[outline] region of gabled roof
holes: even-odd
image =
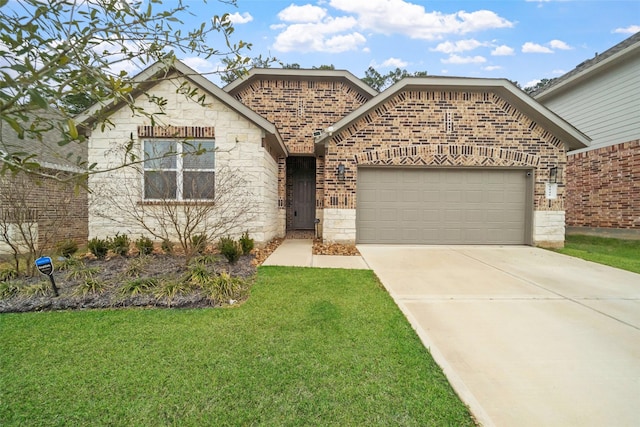
[[[20,139],[16,131],[4,121],[0,121],[0,154],[5,153],[14,154],[18,157],[23,158],[34,156],[33,161],[37,162],[41,167],[61,171],[77,173],[85,172],[87,157],[87,143],[72,141],[63,145],[59,144],[66,139],[61,131],[54,125],[66,123],[66,117],[57,110],[51,108],[46,110],[42,109],[32,111],[27,113],[30,119],[29,123],[37,126],[53,127],[39,134],[40,139],[30,138],[29,132],[25,132],[24,138]],[[38,125],[39,120],[43,121]]]
[[[564,142],[571,149],[583,148],[589,145],[590,138],[548,109],[539,103],[506,79],[467,78],[453,77],[406,77],[390,87],[327,129],[316,140],[316,152],[322,149],[332,134],[338,133],[400,92],[407,90],[464,90],[468,91],[491,90]]]
[[[372,88],[348,71],[344,70],[308,69],[259,68],[253,68],[245,75],[240,77],[223,88],[226,92],[230,93],[235,92],[255,80],[266,77],[271,78],[287,80],[330,80],[347,82],[359,90],[364,95],[368,98],[370,98],[378,94],[376,90]]]
[[[580,83],[581,81],[590,77],[595,73],[606,70],[608,68],[614,66],[618,63],[625,60],[632,55],[640,54],[640,32],[639,32],[626,39],[600,54],[596,54],[594,58],[584,61],[575,68],[567,73],[555,79],[548,85],[532,93],[533,97],[542,102],[547,98],[552,96],[564,89]]]
[[[276,126],[263,117],[235,99],[212,82],[179,60],[175,60],[168,64],[159,61],[152,65],[135,76],[133,80],[136,90],[133,96],[138,96],[142,91],[147,90],[159,82],[159,79],[168,76],[172,72],[176,72],[200,87],[233,110],[265,131],[267,141],[277,150],[279,155],[287,155],[288,151]],[[76,118],[79,123],[90,126],[94,124],[97,119],[97,115],[107,113],[119,109],[125,104],[121,101],[114,101],[108,104],[96,104]]]

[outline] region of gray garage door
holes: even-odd
[[[527,170],[444,169],[360,168],[358,172],[357,191],[357,242],[362,243],[426,244],[526,244],[528,239],[526,231],[530,215],[528,215]]]

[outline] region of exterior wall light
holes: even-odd
[[[340,163],[337,168],[337,177],[339,181],[344,181],[345,179],[345,167],[343,163]]]
[[[549,168],[549,182],[552,183],[557,183],[558,173],[558,167],[554,167],[556,166]]]

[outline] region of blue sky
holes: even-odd
[[[475,77],[502,77],[513,80],[526,87],[543,78],[554,78],[572,69],[578,64],[609,48],[640,30],[640,0],[575,0],[497,0],[473,1],[363,0],[238,0],[237,8],[214,0],[209,0],[205,5],[195,1],[190,3],[190,10],[196,14],[193,24],[217,14],[229,12],[235,25],[234,38],[254,44],[249,56],[272,56],[285,63],[296,63],[305,68],[327,64],[350,71],[358,77],[363,77],[366,69],[371,65],[383,74],[398,67],[412,71],[427,71],[429,75],[441,75]],[[216,61],[182,56],[183,60],[200,72],[210,72],[220,67]]]

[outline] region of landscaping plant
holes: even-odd
[[[140,255],[148,255],[152,253],[153,251],[153,241],[147,237],[142,237],[135,242],[135,243]]]
[[[218,249],[222,255],[224,255],[228,262],[232,264],[238,261],[238,260],[242,254],[243,250],[240,243],[229,237],[224,237],[219,239],[218,245]]]
[[[79,248],[77,242],[72,239],[67,239],[60,242],[56,245],[56,252],[61,256],[65,258],[70,258],[77,252]]]
[[[254,247],[254,239],[250,238],[249,235],[248,230],[244,232],[239,240],[242,250],[243,255],[248,255]]]
[[[130,246],[130,241],[129,237],[125,234],[117,234],[110,241],[110,249],[116,254],[121,256],[125,256],[128,254]]]
[[[88,249],[97,259],[101,260],[105,258],[108,252],[109,248],[109,241],[102,239],[96,238],[91,239],[88,243]]]

